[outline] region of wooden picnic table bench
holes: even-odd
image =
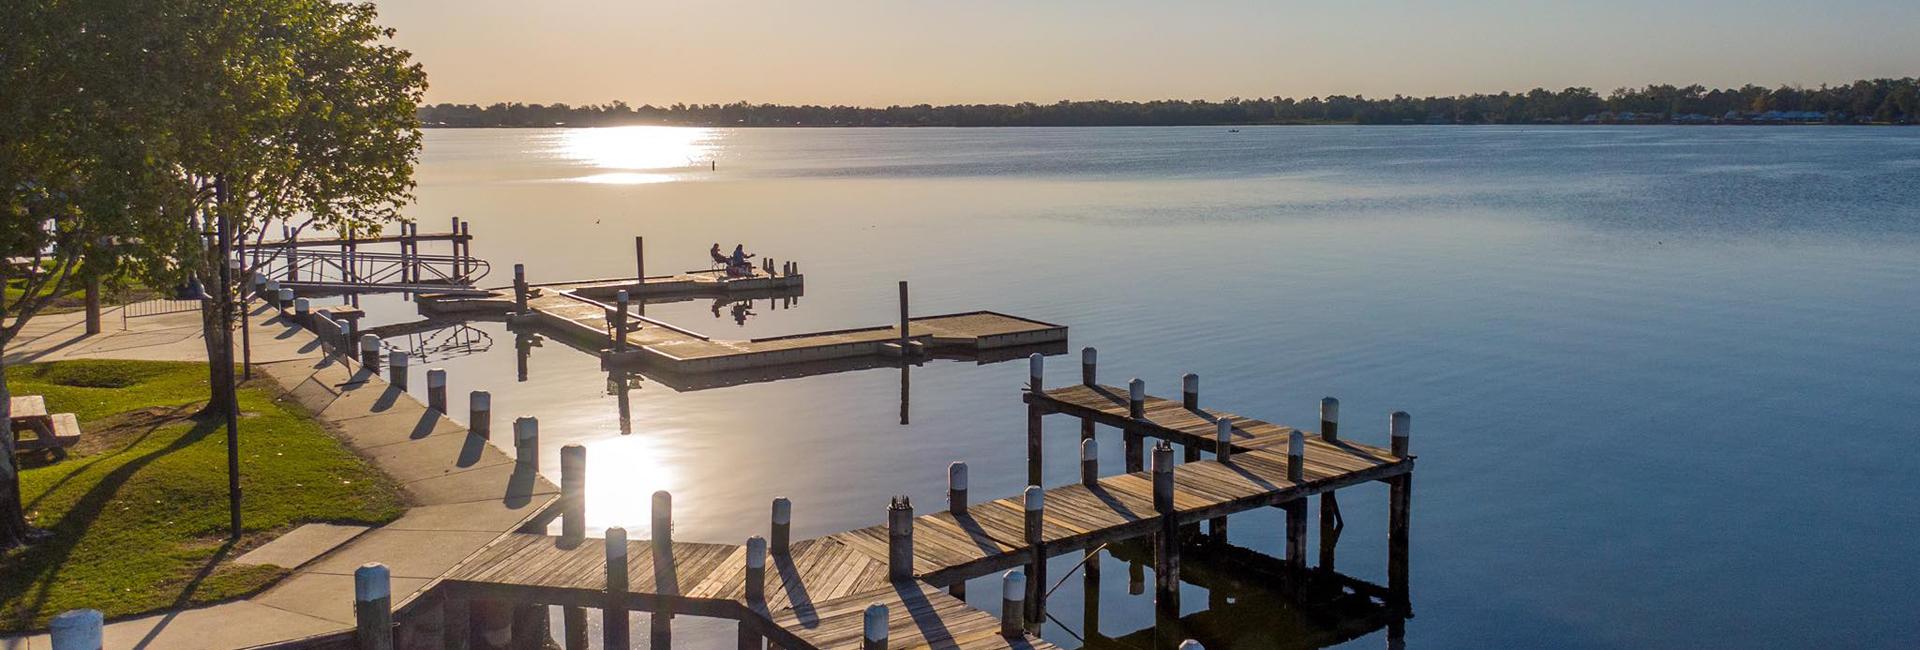
[[[65,449],[77,443],[82,435],[75,415],[71,413],[49,414],[42,395],[12,396],[10,418],[16,442],[15,453],[35,452],[52,449]],[[31,439],[22,435],[29,431],[35,435]]]

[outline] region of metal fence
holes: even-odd
[[[195,311],[200,309],[201,301],[197,299],[152,299],[124,304],[121,310],[123,330],[127,329],[129,318]]]

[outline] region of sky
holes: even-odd
[[[1453,2],[1295,1],[973,0],[780,0],[376,0],[384,22],[429,73],[429,103],[598,103],[620,100],[635,104],[755,102],[869,105],[1119,99],[1429,95],[1586,86],[1600,90],[1660,83],[1719,86],[1842,83],[1861,78],[1920,76],[1920,1],[1840,0],[1705,2],[1457,0]]]

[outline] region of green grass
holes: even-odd
[[[71,608],[96,608],[113,618],[242,597],[261,590],[288,572],[282,567],[235,566],[226,561],[302,522],[379,524],[396,519],[404,509],[396,485],[354,455],[291,400],[263,386],[245,385],[240,389],[244,537],[236,544],[227,542],[226,447],[221,418],[193,416],[208,393],[206,364],[83,360],[8,367],[7,376],[13,395],[43,394],[51,412],[75,412],[87,437],[74,455],[62,462],[23,470],[22,489],[30,522],[53,533],[53,538],[0,557],[0,633],[43,627],[50,616]]]

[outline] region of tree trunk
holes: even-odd
[[[203,333],[206,344],[210,383],[209,400],[202,412],[211,414],[226,414],[237,406],[233,402],[234,370],[230,323],[225,322],[217,296],[202,302]]]
[[[27,544],[39,534],[30,527],[24,516],[19,477],[19,468],[15,455],[15,440],[11,424],[11,394],[6,382],[6,365],[0,362],[0,551]],[[5,342],[0,338],[0,358],[4,358]]]

